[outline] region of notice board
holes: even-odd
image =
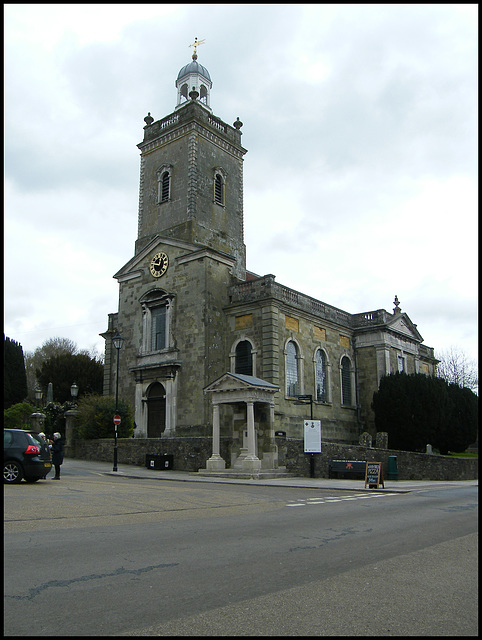
[[[381,462],[366,462],[365,485],[365,489],[368,485],[371,489],[372,487],[376,488],[380,485],[384,486],[382,464]]]
[[[304,453],[321,453],[321,420],[304,420]]]

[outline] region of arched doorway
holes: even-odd
[[[147,395],[147,407],[148,411],[147,430],[147,438],[159,438],[165,429],[166,409],[166,394],[164,386],[158,382],[154,382],[149,388]]]

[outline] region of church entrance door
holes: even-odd
[[[147,400],[148,417],[147,430],[147,438],[160,438],[165,429],[166,407],[166,395],[164,387],[160,383],[156,382],[148,389]]]

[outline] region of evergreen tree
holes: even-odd
[[[43,362],[40,368],[36,370],[37,379],[45,395],[49,382],[53,383],[53,397],[54,401],[61,403],[71,400],[71,385],[75,382],[79,388],[79,396],[89,394],[101,394],[103,389],[103,364],[97,360],[84,354],[73,355],[68,353],[54,356]]]
[[[426,444],[431,444],[443,453],[450,451],[463,451],[476,440],[477,426],[478,398],[471,390],[447,382],[440,378],[417,374],[396,373],[382,378],[377,392],[374,393],[372,407],[375,413],[375,424],[378,431],[385,431],[389,433],[390,448],[412,451],[424,451]]]
[[[22,402],[27,396],[27,382],[24,358],[22,346],[4,335],[4,410],[17,403]]]
[[[78,409],[77,426],[76,430],[78,438],[85,439],[114,438],[114,427],[113,418],[117,410],[121,418],[121,423],[118,428],[118,437],[123,438],[131,437],[133,432],[133,420],[131,407],[127,401],[120,399],[119,400],[117,409],[115,403],[115,398],[111,396],[101,396],[91,395],[82,399],[78,404]]]
[[[475,442],[477,438],[478,416],[478,397],[473,391],[468,388],[459,386],[458,384],[450,384],[447,389],[449,402],[448,403],[446,419],[442,428],[437,434],[433,442],[443,455],[449,452],[447,451],[461,452],[465,451],[469,445]]]

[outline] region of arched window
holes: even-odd
[[[168,172],[164,172],[162,176],[161,193],[161,202],[164,202],[169,200],[170,190],[170,176]]]
[[[251,344],[247,339],[238,343],[236,347],[235,354],[235,373],[247,375],[253,375],[252,348]]]
[[[299,374],[298,363],[298,350],[296,344],[292,341],[287,343],[286,354],[286,394],[293,397],[300,394]]]
[[[171,194],[171,181],[172,167],[169,165],[163,165],[157,172],[158,190],[157,199],[159,205],[170,200]]]
[[[342,405],[353,405],[352,394],[351,366],[350,359],[346,356],[344,356],[341,361],[341,374],[342,396]]]
[[[214,177],[214,203],[224,206],[225,196],[225,178],[221,170],[216,170]]]
[[[321,402],[328,402],[327,383],[327,371],[326,354],[319,348],[316,353],[315,360],[316,395],[316,401]]]
[[[208,103],[208,91],[205,85],[201,85],[200,88],[200,101],[204,104],[209,106]]]
[[[179,98],[178,103],[189,100],[188,99],[188,86],[185,82],[180,88],[179,93]]]
[[[145,354],[170,348],[170,326],[172,310],[171,300],[172,296],[160,289],[155,289],[145,294],[140,300],[142,308],[143,318],[142,342],[141,353]]]

